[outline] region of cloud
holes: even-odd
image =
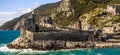
[[[18,11],[18,13],[23,14],[31,12],[33,10],[30,8],[19,8]]]
[[[0,12],[0,26],[6,22],[13,19],[14,18],[18,16],[16,16],[17,12]]]
[[[35,2],[35,4],[34,2],[32,6],[31,4],[31,8],[34,9],[39,6],[40,6],[40,3],[39,2]]]
[[[0,26],[6,22],[13,19],[14,18],[22,15],[23,14],[31,12],[31,11],[41,5],[40,4],[39,2],[36,2],[34,3],[30,6],[27,8],[17,8],[19,9],[13,12],[0,12]]]
[[[11,20],[15,18],[15,17],[19,17],[15,15],[18,14],[17,13],[13,15],[13,14],[6,15],[4,14],[5,15],[1,14],[3,15],[0,14],[0,26],[6,22]]]
[[[18,8],[18,9],[17,13],[22,14],[28,13],[31,12],[31,11],[41,5],[40,4],[39,2],[37,2],[33,3],[29,8]]]
[[[16,12],[0,12],[0,15],[12,15],[18,13]]]
[[[6,22],[13,19],[14,18],[0,18],[0,26]]]

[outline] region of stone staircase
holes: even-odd
[[[116,43],[120,42],[120,32],[118,32],[111,35],[113,36],[106,41],[108,42]]]

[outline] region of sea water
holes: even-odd
[[[67,50],[63,50],[51,51],[53,50],[49,51],[38,51],[30,49],[18,49],[20,50],[16,49],[9,49],[6,45],[8,44],[20,36],[20,31],[0,31],[0,55],[120,55],[120,48],[108,48],[94,49],[77,49]]]

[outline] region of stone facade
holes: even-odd
[[[106,26],[108,27],[103,27],[103,33],[114,33],[114,27],[110,26]]]
[[[78,20],[78,21],[74,23],[76,24],[68,25],[69,28],[77,30],[82,30],[82,24],[81,20]]]
[[[53,22],[51,17],[50,17],[45,16],[41,18],[39,22],[39,26],[41,26],[51,28],[53,27]]]
[[[104,27],[103,28],[103,33],[115,33],[120,32],[120,27],[118,26],[106,26]]]
[[[37,50],[48,50],[65,49],[78,48],[76,47],[80,48],[81,46],[83,47],[85,47],[88,48],[85,46],[94,47],[92,41],[97,41],[94,39],[98,39],[97,36],[97,34],[93,31],[85,31],[75,30],[69,31],[71,30],[66,31],[61,29],[62,30],[56,31],[50,30],[47,28],[46,27],[40,28],[42,31],[36,32],[36,25],[35,23],[33,13],[31,16],[26,19],[23,19],[21,22],[21,33],[20,37],[15,40],[12,43],[8,44],[9,49],[10,48],[23,49],[27,49],[29,48]],[[50,21],[49,18],[46,17],[45,16],[43,20],[42,18],[40,23],[44,25],[45,24],[49,24],[51,23],[52,25],[52,22],[48,22]],[[81,28],[81,21],[78,21],[78,24],[80,30]],[[80,43],[78,42],[87,42],[90,41],[90,43],[85,43],[85,45],[83,45]]]
[[[81,21],[81,29],[84,30],[89,30],[90,25],[88,23],[89,18],[90,20],[90,15],[86,14],[79,18]]]
[[[65,49],[82,48],[94,48],[100,44],[96,45],[95,44],[103,41],[101,41],[102,38],[100,36],[100,35],[102,31],[101,30],[96,31],[92,31],[90,29],[90,25],[88,23],[89,16],[87,15],[86,14],[84,18],[83,16],[83,20],[82,17],[74,24],[69,28],[63,27],[54,26],[53,21],[52,23],[52,18],[50,17],[45,17],[45,16],[41,18],[39,23],[36,25],[34,16],[35,17],[34,13],[32,13],[32,15],[26,19],[24,19],[22,20],[20,25],[21,29],[21,33],[20,37],[13,41],[12,43],[8,44],[9,49],[10,48],[23,49],[30,49],[30,48],[34,50],[50,50]],[[60,8],[58,8],[57,12],[65,12],[64,15],[65,13],[68,18],[71,14],[74,14],[74,9],[71,8],[71,2],[76,1],[74,0],[62,0],[62,3],[60,4]],[[113,27],[104,27],[105,32],[102,33],[108,33],[106,32],[113,33],[114,29]],[[107,38],[103,38],[105,39],[105,41],[109,38],[107,37],[111,38],[111,35],[105,36]],[[108,8],[108,10],[110,9],[112,10],[112,8]],[[53,16],[55,16],[54,13]],[[111,11],[114,12],[115,12],[115,11]],[[36,31],[39,30],[41,31]],[[84,30],[85,30],[87,31],[83,31]],[[117,14],[116,12],[115,14]],[[36,28],[37,26],[37,30]],[[87,30],[89,30],[91,31],[89,31]]]
[[[35,32],[35,18],[34,18],[30,16],[27,20],[26,18],[25,24],[25,28],[30,31]],[[33,15],[32,14],[32,16],[33,16]]]

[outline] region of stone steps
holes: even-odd
[[[111,39],[107,40],[107,42],[118,43],[120,42],[120,39]]]

